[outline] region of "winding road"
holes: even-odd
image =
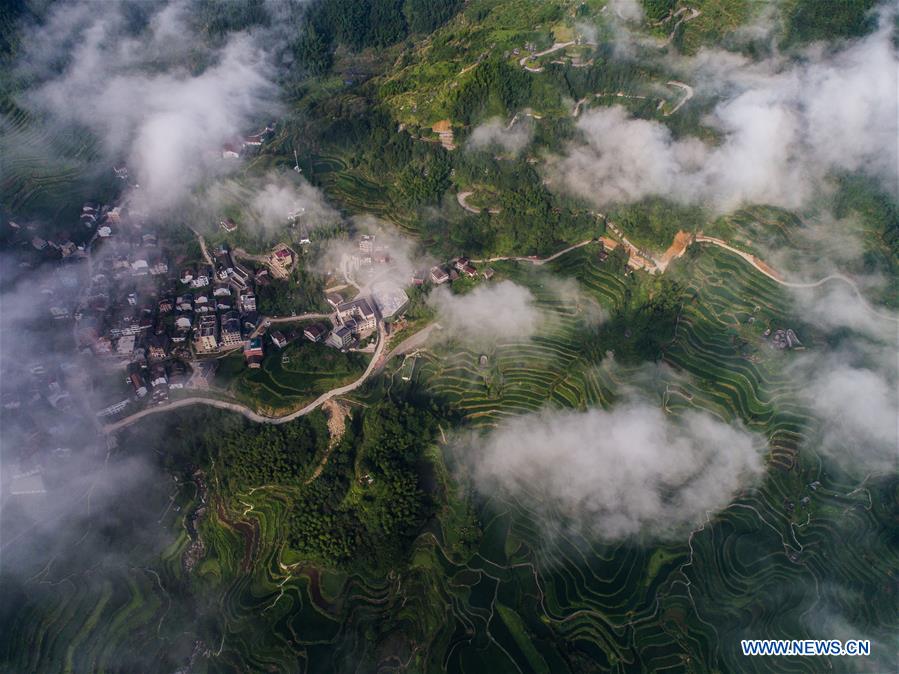
[[[467,203],[466,199],[474,193],[471,191],[464,191],[457,193],[457,200],[460,206],[467,211],[476,214],[480,214],[482,210]],[[497,214],[501,212],[502,209],[495,207],[485,209],[491,214]]]
[[[200,404],[239,413],[256,423],[283,424],[310,413],[332,398],[348,393],[360,387],[392,358],[420,347],[435,329],[440,329],[440,324],[432,323],[404,340],[387,354],[383,353],[388,340],[382,323],[378,327],[378,342],[374,353],[364,373],[354,381],[326,392],[300,409],[279,417],[270,417],[261,415],[245,405],[207,397],[193,397],[181,399],[162,405],[147,408],[113,423],[102,426],[106,434],[113,433],[151,415]],[[720,239],[697,233],[692,242],[715,245],[737,255],[764,275],[782,286],[797,289],[809,289],[819,287],[831,281],[840,281],[848,284],[867,310],[882,319],[899,322],[899,317],[881,313],[869,304],[854,281],[841,274],[832,274],[813,282],[792,282],[784,280],[781,275],[756,256],[741,250]],[[503,256],[471,260],[476,263],[503,261],[525,262],[539,266],[552,261],[574,250],[592,243],[595,239],[589,239],[567,247],[545,258],[533,256]],[[273,323],[295,322],[306,319],[327,317],[327,314],[302,314],[297,316],[269,319]],[[688,246],[684,245],[671,257],[679,257]]]
[[[534,256],[500,256],[489,258],[470,260],[474,263],[487,263],[501,261],[516,261],[529,263],[539,266],[552,261],[559,257],[576,249],[587,245],[595,241],[595,239],[588,239],[561,250],[545,258],[541,258]]]
[[[777,272],[758,257],[740,250],[715,237],[706,236],[699,233],[693,239],[699,243],[708,243],[725,249],[739,256],[768,278],[785,287],[797,289],[810,289],[819,287],[831,281],[837,280],[848,284],[867,311],[880,318],[899,323],[899,317],[879,312],[866,300],[855,282],[847,276],[840,274],[832,274],[813,282],[793,282],[787,281]]]
[[[269,417],[259,414],[245,405],[211,398],[199,397],[184,398],[164,405],[147,408],[104,427],[104,432],[113,433],[150,415],[198,404],[202,404],[243,414],[247,418],[257,423],[283,424],[310,413],[330,399],[350,392],[360,387],[375,371],[386,341],[383,326],[379,325],[379,333],[378,344],[372,358],[363,374],[356,380],[348,384],[327,391],[310,403],[300,409],[280,417]]]
[[[201,397],[184,398],[162,405],[147,408],[113,423],[105,425],[102,430],[109,435],[142,419],[155,414],[196,405],[205,405],[238,413],[257,423],[280,424],[286,423],[310,413],[332,398],[348,393],[362,386],[374,373],[382,368],[390,359],[422,344],[434,329],[440,329],[439,324],[434,323],[427,326],[402,342],[385,357],[383,353],[387,341],[383,326],[379,324],[379,334],[377,347],[364,373],[353,382],[327,391],[314,400],[298,410],[279,417],[272,417],[261,415],[245,405],[213,398]]]
[[[555,43],[549,48],[543,51],[527,55],[520,59],[519,63],[521,67],[530,72],[543,72],[543,67],[531,67],[526,64],[529,60],[538,58],[575,44],[575,41],[567,41],[569,42]]]
[[[457,192],[457,200],[460,206],[467,211],[475,214],[479,214],[481,210],[472,206],[467,203],[466,199],[474,193],[471,191]]]
[[[192,230],[196,236],[201,249],[202,255],[204,259],[208,265],[214,268],[215,264],[210,254],[209,254],[206,242],[204,236],[200,234],[197,230],[192,229]]]
[[[668,84],[684,91],[684,95],[681,99],[670,111],[663,113],[664,116],[670,116],[674,114],[694,96],[694,90],[691,86],[679,81],[672,80],[667,82]]]

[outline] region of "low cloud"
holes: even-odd
[[[161,477],[152,459],[139,453],[112,459],[109,444],[98,428],[95,410],[120,399],[124,367],[98,361],[91,355],[79,352],[71,339],[71,322],[51,319],[51,307],[74,312],[87,279],[86,265],[43,265],[23,272],[16,256],[4,253],[0,258],[0,414],[0,525],[4,532],[0,545],[3,572],[9,577],[34,574],[56,556],[70,553],[77,545],[99,561],[113,557],[109,541],[99,541],[92,551],[87,536],[88,529],[100,531],[111,521],[119,522],[148,509],[144,501],[123,498],[151,480]],[[145,539],[160,535],[157,530],[135,532],[134,537]]]
[[[160,211],[177,204],[206,177],[226,172],[234,166],[222,160],[222,145],[235,142],[278,109],[276,86],[272,81],[269,55],[246,34],[236,34],[218,50],[206,50],[187,22],[184,3],[174,2],[151,11],[146,29],[135,35],[123,4],[111,3],[98,12],[94,2],[67,3],[51,11],[43,24],[32,29],[23,39],[24,51],[17,64],[17,76],[33,86],[18,98],[20,104],[44,116],[48,123],[87,128],[99,138],[108,162],[125,160],[141,188],[136,196],[144,208]]]
[[[638,536],[660,539],[675,537],[721,509],[760,478],[764,470],[764,441],[736,424],[727,424],[705,413],[689,411],[676,420],[646,402],[633,401],[610,410],[592,409],[585,412],[548,410],[507,421],[490,434],[478,448],[474,476],[486,494],[499,489],[515,497],[534,500],[550,519],[559,518],[583,531],[611,541]]]
[[[271,230],[282,227],[291,216],[296,223],[312,228],[328,223],[334,223],[340,219],[339,214],[327,204],[321,192],[304,179],[300,179],[299,184],[293,184],[283,180],[277,180],[267,183],[257,194],[253,201],[252,208],[264,228]]]
[[[850,329],[859,334],[878,340],[895,340],[898,315],[886,308],[873,306],[860,295],[856,287],[860,285],[867,291],[877,290],[880,286],[875,279],[859,279],[855,286],[850,285],[847,277],[840,276],[818,287],[792,289],[794,300],[804,318],[828,330]]]
[[[814,420],[808,430],[809,449],[822,454],[848,471],[861,477],[869,473],[892,473],[897,469],[899,458],[899,362],[896,357],[899,344],[899,315],[885,306],[874,307],[860,295],[856,286],[867,292],[883,280],[875,277],[858,277],[854,280],[842,275],[813,287],[792,289],[795,313],[823,336],[807,343],[808,350],[798,354],[788,372]]]
[[[455,295],[445,286],[438,287],[428,296],[428,302],[436,311],[445,336],[478,346],[494,345],[497,341],[526,339],[534,335],[540,326],[542,317],[531,291],[508,280],[495,284],[478,286],[466,294]]]
[[[831,358],[815,364],[815,372],[809,380],[807,392],[811,402],[811,407],[818,419],[817,430],[822,434],[821,447],[836,460],[857,471],[891,472],[896,470],[899,439],[897,432],[899,401],[896,378],[881,370],[853,366],[836,358]]]
[[[644,15],[643,8],[638,0],[610,0],[607,5],[608,9],[618,18],[624,21],[637,23],[642,22]]]
[[[205,220],[215,223],[226,212],[240,212],[240,224],[251,228],[257,227],[267,234],[276,234],[289,224],[311,231],[319,226],[336,224],[342,220],[340,213],[330,206],[323,193],[304,178],[291,172],[284,173],[270,172],[260,178],[226,178],[212,183],[206,191],[197,195],[198,210],[205,213]]]
[[[417,243],[404,236],[390,225],[371,216],[352,218],[351,224],[355,234],[350,238],[334,239],[328,241],[317,264],[318,271],[323,274],[338,273],[357,286],[378,282],[401,288],[408,286],[414,273],[419,270],[427,269],[435,263],[431,257],[421,251]],[[363,251],[359,246],[363,236],[373,236],[370,253]]]
[[[468,148],[478,150],[493,150],[500,149],[509,154],[516,156],[530,143],[533,137],[533,130],[532,125],[527,118],[512,125],[506,125],[500,118],[494,118],[477,126],[473,131],[466,144]]]
[[[703,202],[725,212],[745,203],[766,203],[794,209],[808,203],[832,170],[863,171],[880,177],[893,192],[896,184],[897,90],[896,76],[897,60],[888,24],[873,34],[833,54],[814,49],[807,51],[802,61],[785,63],[779,58],[757,64],[731,54],[718,65],[708,52],[689,62],[697,81],[707,75],[723,98],[704,122],[721,134],[721,144],[711,145],[694,138],[676,138],[661,122],[633,118],[625,108],[618,106],[588,111],[577,122],[585,142],[572,145],[555,167],[554,183],[601,205],[633,201],[656,194],[684,202]]]

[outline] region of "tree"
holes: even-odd
[[[333,61],[330,44],[322,34],[310,23],[294,46],[294,53],[297,58],[312,75],[321,75],[329,70]]]
[[[447,21],[458,11],[462,4],[460,0],[406,0],[403,4],[403,12],[410,30],[415,33],[429,33]]]

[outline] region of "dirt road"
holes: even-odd
[[[541,52],[526,55],[519,60],[519,65],[529,72],[543,72],[543,67],[533,67],[526,65],[529,60],[538,58],[575,44],[575,40],[562,43],[555,43],[549,48]]]
[[[565,248],[545,258],[541,258],[534,256],[500,256],[482,259],[474,259],[470,262],[477,263],[487,263],[501,261],[516,261],[529,263],[539,266],[552,261],[563,255],[576,249],[592,243],[595,239],[589,239]]]
[[[684,91],[684,95],[680,101],[669,111],[665,112],[663,116],[670,116],[674,114],[694,96],[694,90],[691,86],[681,82],[672,80],[667,82],[670,85],[681,89]]]
[[[480,209],[471,206],[467,203],[466,199],[474,193],[471,191],[465,191],[457,193],[457,200],[460,206],[467,211],[476,214],[480,214]]]
[[[832,274],[813,282],[794,282],[786,281],[780,273],[773,269],[759,258],[736,248],[717,238],[700,234],[696,234],[695,241],[699,243],[708,243],[725,249],[737,255],[753,266],[756,270],[784,287],[796,289],[810,289],[822,286],[832,281],[838,281],[848,284],[856,296],[868,312],[882,319],[894,322],[899,322],[899,317],[882,313],[869,304],[854,281],[841,274]]]
[[[201,249],[202,255],[207,264],[214,268],[215,266],[214,262],[211,256],[208,251],[206,242],[204,237],[197,230],[193,230],[196,236]]]
[[[457,193],[457,200],[460,206],[467,211],[478,215],[482,210],[467,203],[466,199],[474,193],[471,191],[464,191]],[[497,214],[501,212],[502,209],[495,207],[485,209],[491,214]]]

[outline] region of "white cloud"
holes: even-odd
[[[481,149],[500,148],[511,155],[516,156],[530,143],[533,136],[532,126],[526,118],[510,127],[502,122],[500,118],[493,118],[477,126],[473,131],[467,142],[468,147],[474,149]]]
[[[616,17],[625,21],[638,23],[643,21],[644,14],[642,6],[638,0],[609,0],[607,7],[613,12]]]
[[[143,205],[158,209],[174,205],[207,175],[225,170],[220,153],[223,144],[234,140],[276,109],[277,90],[270,78],[268,57],[248,35],[236,34],[217,52],[204,51],[184,19],[184,6],[178,2],[163,6],[151,16],[147,29],[136,36],[130,34],[121,4],[108,4],[101,13],[93,3],[66,4],[51,12],[45,25],[39,27],[22,43],[28,45],[17,66],[20,76],[36,80],[38,84],[19,98],[21,103],[62,123],[85,126],[101,138],[110,160],[126,159],[140,186]],[[205,68],[189,70],[187,65],[208,62]],[[65,64],[58,75],[60,62]]]
[[[660,122],[635,119],[622,107],[596,109],[583,114],[578,122],[586,143],[572,145],[556,166],[556,183],[599,204],[637,200],[649,195],[661,195],[680,201],[702,201],[726,212],[744,203],[766,203],[795,209],[809,202],[830,170],[864,170],[882,177],[891,191],[896,189],[897,133],[897,61],[888,25],[875,33],[831,55],[818,49],[807,52],[803,60],[785,65],[780,58],[758,64],[730,55],[720,60],[707,52],[688,62],[697,81],[710,80],[706,86],[725,96],[705,121],[723,135],[720,145],[710,145],[694,139],[678,139]]]
[[[532,499],[550,520],[560,516],[583,531],[613,540],[636,536],[670,539],[728,505],[738,494],[762,476],[764,442],[740,426],[727,424],[704,413],[688,412],[676,420],[646,402],[629,402],[610,410],[592,409],[585,412],[549,410],[507,421],[490,434],[471,456],[477,481],[487,494],[498,488],[519,498]]]
[[[852,366],[834,359],[825,359],[817,364],[808,389],[812,407],[818,417],[820,425],[817,429],[823,433],[823,449],[838,461],[857,470],[895,471],[899,462],[899,441],[897,435],[899,420],[899,402],[895,378],[882,371]]]
[[[495,284],[478,286],[466,294],[455,295],[445,286],[438,287],[428,296],[428,302],[437,312],[439,322],[444,329],[441,334],[478,346],[493,344],[498,340],[510,340],[525,339],[535,334],[541,321],[541,314],[529,289],[509,281],[503,281]]]

